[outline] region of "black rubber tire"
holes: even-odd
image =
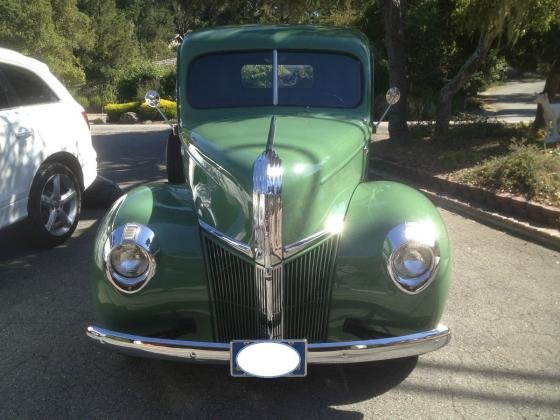
[[[66,241],[74,232],[79,221],[81,213],[82,197],[82,188],[77,176],[70,168],[63,164],[58,162],[47,162],[40,167],[32,183],[28,203],[28,225],[33,241],[42,246],[51,247],[58,245]],[[63,174],[69,177],[73,184],[77,199],[76,206],[76,213],[74,221],[66,233],[59,235],[55,235],[48,231],[41,218],[41,195],[46,184],[50,178],[57,174]]]
[[[183,162],[181,154],[181,144],[179,136],[170,133],[167,140],[166,151],[166,164],[168,181],[171,183],[180,184],[186,183],[186,179],[183,166]]]

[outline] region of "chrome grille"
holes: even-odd
[[[204,234],[204,240],[207,270],[212,301],[216,338],[220,341],[230,341],[234,339],[250,339],[261,335],[263,326],[259,319],[256,283],[254,279],[254,264],[247,260],[231,252]]]
[[[284,330],[286,337],[295,339],[306,338],[311,342],[323,340],[326,338],[334,262],[336,256],[337,238],[331,237],[309,251],[284,263],[284,291],[285,301],[283,310],[284,318]]]
[[[332,236],[311,249],[293,257],[268,271],[247,258],[233,252],[212,236],[203,231],[203,238],[214,321],[216,341],[226,342],[237,339],[305,338],[312,342],[326,339],[331,288],[338,238]]]

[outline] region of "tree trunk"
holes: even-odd
[[[391,140],[399,144],[406,144],[409,140],[409,132],[407,122],[407,103],[409,84],[406,74],[406,69],[407,57],[406,53],[404,31],[402,19],[402,11],[405,0],[379,0],[379,4],[382,12],[384,24],[385,36],[385,42],[389,63],[389,74],[390,86],[394,86],[398,87],[401,93],[400,100],[397,104],[393,106],[389,115],[389,134]]]
[[[437,107],[436,124],[435,135],[437,139],[443,139],[447,138],[452,112],[452,107],[454,96],[465,84],[472,76],[479,66],[485,59],[495,36],[488,34],[481,34],[476,50],[473,53],[466,61],[452,79],[447,82],[440,91]]]
[[[543,93],[547,93],[549,101],[552,102],[560,90],[560,59],[557,59],[553,64],[549,73],[547,76],[544,88]],[[540,129],[545,128],[545,123],[542,106],[539,103],[537,106],[536,115],[531,128],[533,132],[535,132]]]

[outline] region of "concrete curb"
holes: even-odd
[[[537,227],[527,222],[521,221],[496,213],[484,210],[480,208],[451,197],[436,193],[420,186],[416,183],[402,177],[397,176],[376,168],[370,168],[370,175],[375,179],[384,179],[408,184],[413,186],[423,193],[435,204],[441,207],[464,216],[478,221],[488,226],[500,229],[519,237],[555,250],[560,252],[560,231],[554,229]]]

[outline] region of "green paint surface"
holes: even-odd
[[[286,245],[326,229],[332,217],[345,217],[338,249],[329,313],[328,338],[333,341],[364,338],[364,330],[371,336],[392,336],[430,329],[437,325],[444,307],[449,283],[450,253],[447,235],[441,218],[434,206],[421,194],[403,185],[389,182],[363,182],[368,162],[365,150],[370,139],[371,79],[372,60],[366,39],[352,30],[326,28],[281,26],[271,27],[249,26],[195,31],[183,42],[178,59],[178,109],[185,167],[188,171],[189,185],[153,184],[133,189],[111,209],[101,224],[95,244],[93,272],[93,295],[99,323],[104,327],[133,334],[178,337],[203,341],[214,341],[212,313],[199,225],[199,218],[234,238],[248,243],[252,242],[252,166],[258,155],[264,151],[271,117],[277,116],[275,148],[283,163],[283,241]],[[185,83],[189,63],[200,54],[220,51],[276,49],[334,51],[353,55],[361,61],[365,73],[363,102],[355,109],[338,109],[291,107],[265,107],[200,110],[191,109],[186,101]],[[436,278],[428,288],[416,295],[408,295],[399,290],[388,276],[383,255],[383,242],[388,232],[400,223],[430,221],[436,228],[442,258]],[[143,223],[155,232],[161,248],[157,256],[157,273],[148,285],[137,294],[126,295],[116,290],[105,277],[102,255],[110,231],[128,222]]]

